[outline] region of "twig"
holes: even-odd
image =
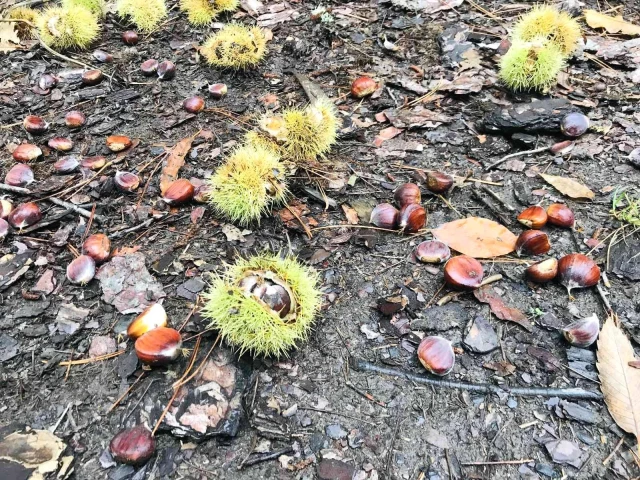
[[[113,358],[125,353],[125,349],[112,353],[90,358],[70,361],[63,361],[58,364],[58,366],[77,365],[88,364],[96,362]]]
[[[49,428],[50,433],[55,433],[56,430],[72,405],[71,401],[66,407],[63,412],[60,416],[57,421],[53,426]]]
[[[401,417],[404,410],[399,410],[396,418],[396,422],[393,435],[390,444],[385,461],[385,467],[386,477],[390,478],[389,472],[392,462],[392,458],[394,446],[397,438],[399,429],[401,422]]]
[[[292,452],[295,450],[290,446],[279,450],[262,454],[258,454],[254,457],[243,462],[238,468],[240,469],[274,459]]]
[[[480,189],[488,194],[504,207],[508,210],[512,212],[516,211],[516,209],[503,199],[496,193],[487,187],[483,185],[480,185]]]
[[[470,462],[461,463],[462,466],[476,466],[497,465],[515,465],[529,463],[536,461],[533,459],[521,459],[519,460],[504,460],[500,461]]]
[[[500,387],[489,384],[482,384],[461,382],[430,378],[426,376],[409,373],[398,369],[378,366],[369,362],[351,357],[350,364],[352,369],[362,372],[369,372],[400,377],[403,377],[413,382],[443,388],[452,388],[481,393],[495,393],[501,395],[532,396],[555,397],[587,400],[602,401],[603,397],[600,393],[587,391],[579,388],[539,388],[509,387]]]
[[[513,153],[505,156],[499,160],[487,166],[484,170],[490,170],[495,168],[510,159],[516,157],[521,156],[538,153],[546,151],[550,149],[550,147],[546,146],[542,147],[536,149],[518,152]]]
[[[607,465],[622,445],[624,441],[624,437],[621,437],[620,439],[611,453],[604,459],[602,463],[603,465]]]
[[[120,423],[120,425],[124,424],[126,421],[131,415],[142,401],[150,388],[157,379],[152,379],[147,386],[136,403],[134,404],[132,408],[123,418]]]
[[[129,233],[135,232],[143,228],[150,226],[156,219],[153,217],[139,224],[132,227],[120,230],[114,232],[109,235],[111,239],[119,238]],[[161,217],[164,218],[166,217]]]
[[[145,376],[146,372],[147,371],[143,371],[142,373],[126,391],[115,401],[107,411],[106,413],[110,413],[113,409],[117,407],[123,399],[127,397],[128,395],[138,383]]]
[[[600,283],[599,282],[596,286],[599,294],[608,312],[607,313],[611,315],[613,312],[613,310],[610,303],[606,293],[603,289]]]
[[[359,389],[352,384],[352,383],[347,381],[345,384],[348,387],[365,398],[373,402],[382,407],[386,408],[386,404],[384,402],[376,400],[372,395]]]

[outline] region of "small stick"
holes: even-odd
[[[55,433],[56,430],[72,405],[71,401],[66,407],[61,415],[57,421],[53,426],[49,428],[50,433]]]
[[[475,466],[498,465],[516,465],[534,462],[534,459],[521,459],[519,460],[501,460],[503,461],[469,462],[461,463],[462,466]]]
[[[361,372],[368,372],[399,377],[403,377],[413,382],[426,385],[443,388],[451,388],[488,394],[493,393],[502,395],[509,394],[517,396],[533,396],[552,397],[556,396],[562,398],[602,401],[603,397],[600,393],[587,391],[580,388],[539,388],[535,387],[531,388],[519,387],[499,387],[494,385],[462,382],[437,379],[407,372],[398,369],[386,367],[381,367],[367,361],[350,357],[351,368]]]
[[[376,400],[371,394],[361,390],[356,387],[350,382],[346,381],[345,385],[353,390],[365,398],[373,402],[382,407],[386,408],[386,404],[383,402]]]
[[[303,410],[316,411],[314,412],[325,413],[340,416],[358,421],[374,426],[377,425],[373,422],[368,421],[351,415],[331,410],[322,409],[308,406],[299,406],[298,409]]]
[[[106,413],[109,413],[120,404],[121,401],[128,396],[128,395],[138,383],[145,375],[147,371],[143,371],[142,373],[126,391],[115,401],[107,411]]]
[[[480,189],[488,194],[508,210],[512,212],[516,211],[516,209],[503,199],[496,193],[487,187],[483,185],[480,185]]]
[[[305,232],[309,239],[311,239],[312,235],[311,231],[308,226],[304,223],[297,213],[288,206],[290,205],[285,205],[285,206],[290,213],[295,217],[303,228]]]
[[[621,437],[614,449],[603,461],[602,463],[603,465],[607,465],[622,445],[624,441],[624,437]]]
[[[542,147],[536,149],[518,152],[513,153],[505,156],[499,160],[487,166],[484,170],[489,170],[493,169],[502,164],[508,160],[515,157],[521,156],[538,153],[546,151],[550,149],[550,147],[546,146]]]
[[[294,451],[292,447],[286,447],[277,451],[261,454],[257,454],[257,456],[246,461],[241,464],[238,468],[240,469],[245,467],[254,465],[277,458],[283,455],[285,455]]]
[[[610,315],[613,313],[613,310],[610,303],[606,293],[603,289],[600,283],[599,282],[596,286],[599,294],[607,310]]]
[[[58,364],[58,366],[77,365],[88,364],[96,362],[113,358],[125,353],[125,350],[121,350],[116,352],[95,357],[77,360],[69,361],[63,361]]]
[[[126,421],[135,410],[142,401],[150,388],[156,380],[157,379],[151,379],[151,380],[143,392],[138,400],[133,406],[133,407],[125,416],[122,420],[121,419],[120,425],[124,424]]]

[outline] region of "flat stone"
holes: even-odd
[[[317,468],[318,480],[352,480],[355,469],[353,466],[339,460],[333,459],[322,459],[319,463]]]
[[[582,453],[578,445],[567,440],[555,440],[545,444],[546,449],[554,462],[561,464],[568,464],[575,466],[579,459]]]
[[[611,247],[610,254],[610,270],[617,275],[623,276],[630,280],[635,281],[640,280],[640,255],[636,255],[640,249],[640,238],[637,234],[633,236],[625,237],[625,240],[619,242]]]
[[[4,362],[10,360],[18,354],[18,342],[10,336],[4,334],[0,334],[0,362]]]
[[[574,420],[584,423],[590,424],[594,424],[598,422],[599,418],[594,412],[587,408],[575,403],[562,400],[564,401],[560,401],[560,405],[562,408],[564,415]]]
[[[341,426],[337,424],[328,425],[325,429],[325,432],[328,437],[335,440],[346,438],[349,433],[341,427]]]
[[[447,437],[442,433],[432,428],[427,428],[422,438],[429,444],[439,448],[445,449],[450,448],[450,443]]]
[[[411,329],[421,331],[433,331],[440,332],[459,327],[461,318],[466,318],[467,314],[462,304],[456,302],[452,302],[442,306],[434,306],[427,309],[422,312],[420,317],[411,321]]]
[[[475,353],[488,353],[499,347],[499,343],[497,335],[491,324],[482,316],[478,316],[473,320],[463,341],[464,345],[470,350]]]

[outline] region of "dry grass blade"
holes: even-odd
[[[633,347],[627,337],[616,324],[612,315],[606,321],[600,333],[597,352],[597,366],[601,383],[601,389],[609,411],[618,426],[627,432],[635,435],[638,440],[638,447],[640,453],[640,371],[628,365],[635,360]]]

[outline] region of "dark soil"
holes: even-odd
[[[638,188],[640,172],[626,162],[630,151],[640,146],[640,89],[628,80],[625,68],[603,69],[583,55],[571,60],[564,81],[550,92],[551,97],[568,99],[605,128],[580,137],[570,155],[541,154],[516,158],[527,163],[522,171],[482,169],[507,154],[532,148],[507,135],[481,133],[477,127],[486,111],[543,96],[509,93],[498,83],[495,45],[521,10],[499,2],[479,4],[502,17],[494,20],[466,3],[454,9],[424,16],[373,1],[354,3],[334,2],[333,24],[308,21],[313,4],[291,3],[299,18],[273,26],[268,57],[258,69],[243,72],[219,71],[204,65],[195,48],[211,32],[190,26],[175,9],[162,29],[129,48],[119,38],[125,27],[110,14],[96,47],[113,53],[115,63],[103,66],[108,78],[94,90],[64,83],[47,96],[31,92],[40,75],[70,67],[36,46],[0,57],[0,141],[3,176],[13,163],[8,148],[28,138],[18,124],[26,114],[39,114],[53,122],[49,134],[71,137],[81,155],[110,154],[103,145],[106,135],[122,134],[141,140],[116,168],[139,172],[147,191],[125,196],[112,188],[113,166],[81,191],[107,220],[104,225],[92,224],[91,231],[112,234],[114,249],[139,248],[152,275],[164,285],[165,307],[174,326],[185,324],[185,338],[207,328],[182,285],[196,276],[205,279],[235,257],[265,250],[291,252],[321,271],[325,302],[310,340],[283,361],[242,359],[250,370],[239,434],[197,443],[160,433],[157,452],[135,478],[224,478],[228,479],[317,478],[338,459],[353,467],[355,478],[435,479],[440,478],[635,478],[640,472],[631,452],[637,442],[617,428],[603,402],[572,401],[563,407],[557,399],[488,395],[418,385],[403,379],[350,370],[349,356],[422,374],[415,352],[421,333],[446,336],[457,348],[457,362],[448,380],[528,387],[580,387],[597,393],[598,384],[569,368],[568,347],[557,328],[596,312],[602,322],[608,316],[596,289],[575,291],[573,301],[557,283],[539,286],[524,281],[525,264],[516,259],[484,263],[486,275],[500,273],[505,278],[493,287],[505,303],[524,312],[533,323],[533,331],[499,319],[468,293],[442,308],[428,308],[445,293],[441,270],[415,263],[410,252],[424,239],[350,227],[316,230],[310,240],[295,221],[284,224],[277,211],[243,232],[243,241],[226,239],[223,221],[208,210],[194,222],[189,217],[198,204],[169,209],[159,196],[158,154],[201,130],[179,176],[206,178],[267,108],[305,105],[307,99],[293,73],[309,74],[338,105],[346,123],[340,141],[324,163],[297,175],[290,185],[296,200],[306,208],[304,217],[319,226],[347,224],[341,205],[353,207],[367,226],[367,213],[376,203],[392,201],[395,187],[417,179],[415,169],[435,169],[501,184],[488,186],[515,210],[509,211],[481,190],[480,197],[495,204],[515,234],[521,231],[514,217],[529,204],[565,202],[576,212],[576,230],[547,228],[554,257],[592,250],[584,242],[595,235],[602,240],[622,225],[610,215],[612,193],[616,187]],[[11,235],[2,244],[3,255],[33,250],[35,263],[1,295],[0,339],[17,341],[17,355],[0,363],[0,425],[21,424],[44,430],[59,423],[55,433],[68,444],[77,479],[132,478],[133,468],[103,466],[100,459],[114,434],[126,425],[149,421],[144,394],[165,405],[171,394],[170,384],[183,374],[188,358],[149,372],[116,409],[108,410],[144,370],[139,366],[127,372],[124,357],[66,368],[58,362],[85,357],[94,336],[110,336],[131,350],[131,343],[116,335],[135,315],[123,315],[103,300],[99,281],[76,287],[65,280],[65,270],[86,231],[86,220],[74,213],[58,223],[24,235]],[[441,91],[424,107],[451,120],[410,130],[374,148],[374,137],[390,124],[376,122],[373,115],[424,95],[432,78],[453,80],[458,69],[442,60],[438,35],[451,25],[473,28],[471,40],[481,57],[468,76],[482,79],[481,91]],[[444,203],[423,189],[431,228],[466,215],[501,220],[473,195],[474,182],[459,183]],[[634,343],[640,339],[639,283],[609,272],[608,299]],[[461,343],[468,323],[482,315],[498,333],[499,348],[487,354],[472,353]],[[597,192],[594,202],[571,201],[543,182],[538,172],[574,178]],[[82,181],[78,175],[55,181],[52,166],[56,152],[33,164],[37,182],[51,189],[33,197],[37,200]],[[181,110],[182,100],[197,93],[205,97],[208,83],[227,83],[230,93],[220,100],[207,99],[207,110],[193,117]],[[176,79],[162,83],[140,75],[138,65],[147,58],[172,59],[177,65]],[[352,79],[366,72],[387,83],[374,97],[360,101],[347,96]],[[547,449],[553,439],[569,440],[582,451],[576,467],[554,462]],[[90,311],[71,335],[54,329],[61,307],[68,304]],[[26,298],[45,270],[52,270],[58,283],[53,293],[34,300]],[[410,299],[406,308],[390,317],[379,313],[378,301],[401,293]],[[90,123],[79,131],[68,131],[62,121],[65,111],[82,109]],[[286,456],[239,468],[256,446],[260,452],[285,452]],[[503,378],[483,365],[501,362],[515,366],[515,372]],[[123,236],[114,233],[168,211],[164,218]],[[624,12],[628,21],[640,22],[638,5],[628,0]],[[204,335],[198,358],[202,358],[215,339],[215,331]],[[56,247],[52,236],[71,223],[68,239]],[[534,137],[536,146],[563,140],[561,134]],[[339,206],[326,209],[321,197],[308,191],[321,189]],[[606,268],[609,239],[593,256]],[[63,210],[44,201],[45,220]],[[586,409],[587,418],[570,415],[575,402]],[[89,51],[69,55],[94,64]],[[625,441],[608,463],[602,464],[622,437]],[[495,461],[499,465],[469,466],[464,463]],[[8,193],[15,205],[28,197]],[[530,459],[521,465],[499,462]]]

